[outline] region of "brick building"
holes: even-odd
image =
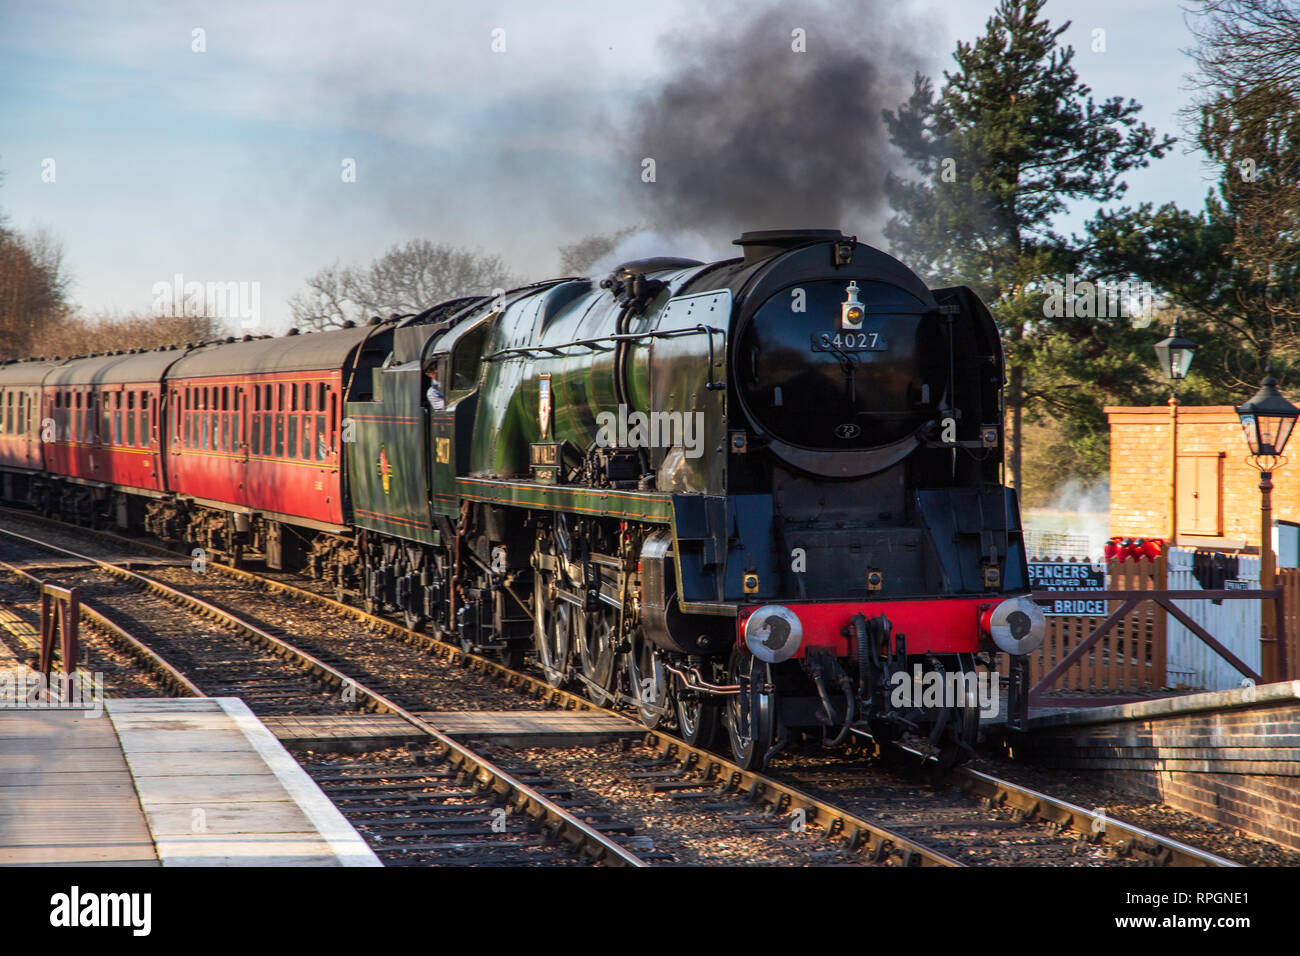
[[[1177,545],[1233,550],[1260,546],[1260,509],[1259,474],[1247,460],[1248,448],[1233,406],[1219,406],[1178,406],[1174,417],[1168,407],[1106,407],[1110,428],[1110,529],[1111,535],[1169,538],[1172,497],[1170,474],[1174,432],[1176,426],[1177,481],[1176,485]],[[1300,460],[1274,472],[1273,518],[1280,522],[1300,522]]]

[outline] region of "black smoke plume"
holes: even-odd
[[[655,160],[655,183],[637,183],[647,205],[645,216],[650,225],[664,231],[687,230],[718,238],[739,228],[839,227],[866,235],[880,232],[886,208],[883,187],[886,174],[898,164],[881,117],[881,109],[894,109],[907,98],[914,73],[928,65],[927,29],[901,19],[898,3],[881,0],[842,0],[833,5],[819,3],[760,9],[738,7],[707,33],[679,31],[662,41],[668,53],[670,81],[636,107],[627,133],[628,152]],[[796,28],[805,31],[806,52],[794,52]]]

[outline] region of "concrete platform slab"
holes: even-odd
[[[100,712],[38,707],[0,708],[0,865],[25,866],[96,865],[233,866],[379,866],[378,860],[354,829],[276,739],[239,700],[231,699],[108,700]]]
[[[152,839],[110,719],[105,716],[60,709],[0,710],[0,759],[23,768],[19,771],[0,774],[0,865],[88,865],[159,864]],[[70,770],[87,754],[94,754],[95,768],[78,772]]]
[[[377,858],[349,823],[242,701],[231,698],[184,701],[182,708],[168,708],[151,701],[108,701],[107,708],[118,735],[163,866],[379,865]]]

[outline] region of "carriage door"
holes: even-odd
[[[230,387],[233,394],[232,427],[232,454],[235,488],[234,500],[241,505],[247,505],[250,497],[249,490],[250,429],[253,425],[253,419],[249,412],[249,405],[256,386],[249,387],[243,384],[237,384]]]

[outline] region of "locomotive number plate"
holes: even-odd
[[[888,349],[884,337],[879,332],[859,331],[813,332],[811,350],[817,352],[841,351],[845,352],[868,351],[882,351]]]

